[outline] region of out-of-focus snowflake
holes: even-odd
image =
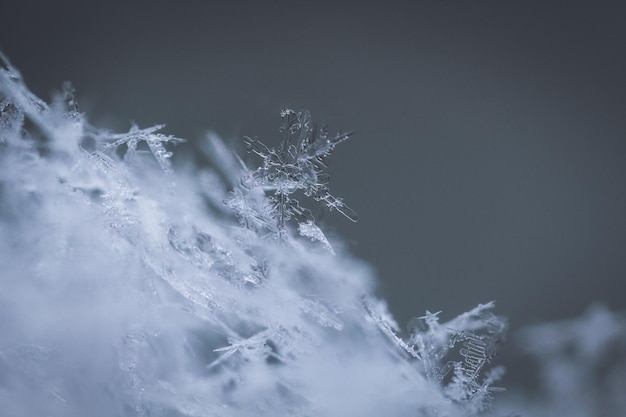
[[[612,312],[602,305],[593,305],[579,318],[560,322],[539,324],[521,330],[518,335],[519,342],[539,367],[541,394],[541,401],[535,401],[528,409],[527,415],[551,417],[562,416],[581,417],[604,416],[626,416],[626,327],[626,317],[622,314]]]

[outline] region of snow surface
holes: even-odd
[[[340,242],[329,242],[306,205],[314,199],[356,221],[356,213],[329,192],[324,160],[349,134],[329,135],[326,129],[314,127],[307,112],[283,111],[283,145],[276,151],[249,137],[245,142],[262,160],[258,168],[247,168],[216,136],[208,136],[204,147],[215,168],[174,169],[170,161],[174,146],[183,139],[158,133],[161,127],[133,128],[123,134],[94,128],[80,112],[69,84],[49,104],[30,93],[17,70],[7,63],[0,71],[0,408],[4,417],[154,416],[467,416],[488,412],[501,367],[489,369],[506,331],[506,321],[492,313],[493,303],[487,303],[448,322],[440,323],[436,312],[415,320],[411,333],[404,338],[383,301],[374,296],[376,282],[369,267],[343,250]],[[601,327],[610,336],[623,329],[623,324]],[[586,343],[583,351],[595,354],[602,349]],[[298,189],[306,195],[301,203],[293,195]]]

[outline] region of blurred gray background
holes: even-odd
[[[577,316],[593,302],[602,302],[614,309],[626,309],[626,7],[624,2],[508,1],[301,2],[175,1],[128,0],[103,2],[53,1],[3,1],[0,7],[0,47],[21,71],[32,90],[47,100],[65,79],[74,82],[81,107],[94,125],[126,130],[132,120],[142,126],[167,122],[166,132],[199,141],[209,128],[243,151],[242,135],[257,136],[267,144],[277,144],[280,108],[308,108],[316,120],[329,122],[331,130],[355,130],[354,138],[339,146],[331,158],[331,190],[359,213],[361,220],[354,225],[335,212],[325,216],[326,227],[346,240],[351,251],[373,265],[381,281],[380,291],[401,324],[428,309],[448,318],[483,302],[496,299],[499,313],[509,316],[514,330],[526,324]]]

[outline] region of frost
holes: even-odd
[[[249,137],[245,143],[262,159],[260,167],[249,169],[213,134],[202,147],[216,162],[212,168],[180,170],[171,163],[172,148],[183,139],[158,133],[161,125],[115,133],[89,125],[68,83],[49,105],[29,92],[18,71],[7,63],[0,71],[0,333],[0,405],[3,415],[19,417],[146,416],[468,416],[483,409],[499,371],[484,372],[504,333],[504,322],[490,313],[491,303],[442,325],[432,313],[424,321],[428,328],[403,339],[384,302],[374,296],[374,279],[367,265],[332,247],[310,211],[295,198],[300,192],[356,221],[356,214],[330,192],[324,162],[335,146],[350,137],[346,132],[331,136],[325,128],[316,128],[307,112],[283,111],[283,141],[276,151]],[[461,359],[443,361],[458,348]]]

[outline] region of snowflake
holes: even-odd
[[[252,172],[245,182],[247,186],[260,188],[275,193],[270,197],[266,207],[277,222],[278,229],[283,231],[286,221],[293,217],[303,221],[312,219],[311,211],[303,207],[290,195],[301,189],[305,195],[323,203],[331,209],[335,209],[354,222],[358,221],[358,215],[338,198],[330,194],[328,186],[329,175],[323,171],[326,167],[325,160],[337,144],[351,137],[352,132],[340,133],[330,136],[325,126],[318,129],[311,119],[309,112],[305,110],[298,112],[287,109],[281,112],[283,140],[278,149],[270,148],[257,139],[244,137],[248,151],[256,153],[263,159],[262,166]]]

